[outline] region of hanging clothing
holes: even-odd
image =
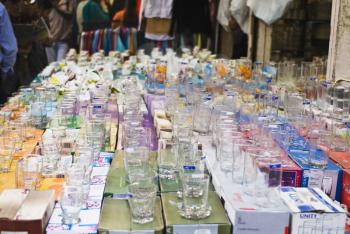
[[[172,31],[176,34],[188,32],[186,33],[203,33],[207,35],[211,34],[210,14],[209,9],[209,0],[174,0],[173,5],[172,16],[173,20],[172,25]]]
[[[164,18],[169,19],[172,17],[171,13],[173,4],[173,0],[143,0],[145,1],[144,15],[147,18]]]
[[[103,28],[109,28],[110,26],[109,16],[103,11],[99,4],[92,0],[88,0],[88,3],[84,6],[83,11],[83,31],[88,31],[95,30]]]
[[[109,28],[86,32],[81,33],[80,48],[81,51],[88,51],[92,54],[101,50],[103,50],[106,55],[111,51],[115,51],[124,52],[125,50],[129,50],[131,54],[135,54],[137,49],[137,30],[134,28],[121,28],[117,27],[119,28],[113,29]]]
[[[171,27],[171,19],[155,18],[148,18],[146,21],[146,33],[152,34],[163,35],[169,35],[169,34]]]
[[[174,0],[143,0],[141,4],[142,8],[141,13],[145,18],[146,25],[145,32],[145,38],[150,40],[161,41],[166,41],[174,39],[170,36],[173,1]]]

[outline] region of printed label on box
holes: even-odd
[[[324,175],[324,171],[323,170],[312,169],[308,170],[305,170],[304,174],[306,175],[304,176],[308,178],[308,187],[312,187],[321,188],[322,186],[323,179]]]
[[[200,224],[196,225],[173,225],[173,234],[218,234],[218,225],[216,224]]]

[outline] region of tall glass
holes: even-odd
[[[176,144],[173,142],[168,140],[162,139],[160,139],[159,142],[158,159],[159,177],[165,179],[174,180],[176,177],[176,172],[178,160],[177,159],[177,155],[175,151],[176,149]]]
[[[39,184],[42,174],[42,156],[38,155],[27,155],[27,156],[23,158],[17,162],[16,174],[17,188],[22,188],[30,190],[36,190]]]
[[[0,140],[0,173],[7,173],[10,171],[13,158],[13,155],[15,151],[15,146],[13,141],[7,140],[2,140],[4,139]]]
[[[183,210],[180,211],[180,214],[186,218],[191,219],[201,219],[210,216],[210,210],[208,206],[208,196],[209,176],[204,174],[185,174],[182,179],[183,193],[183,199],[184,203]]]

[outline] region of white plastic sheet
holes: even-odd
[[[241,28],[244,33],[248,34],[249,30],[249,9],[247,5],[247,0],[232,0],[231,3],[230,8],[230,12],[234,18]],[[265,2],[265,0],[264,1],[260,0],[260,1]]]
[[[229,25],[230,15],[229,6],[230,8],[230,1],[232,0],[220,0],[219,4],[218,9],[217,19],[220,24],[226,31],[230,31]]]
[[[269,25],[273,23],[281,17],[284,13],[288,5],[293,0],[247,0],[247,5],[253,12],[255,16],[263,21]]]

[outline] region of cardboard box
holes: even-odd
[[[331,234],[344,233],[346,221],[346,213],[341,207],[336,204],[323,192],[317,188],[302,188],[282,187],[280,191],[280,196],[290,210],[291,212],[291,223],[290,228],[291,234],[320,234],[329,233]]]
[[[192,220],[186,219],[180,216],[176,203],[181,201],[177,197],[177,193],[165,193],[161,194],[161,197],[163,206],[163,210],[167,234],[191,234],[196,233],[227,234],[231,233],[231,224],[227,216],[219,198],[214,191],[209,191],[208,202],[212,209],[211,215],[207,218],[200,220]]]
[[[302,170],[301,187],[307,187],[311,185],[314,187],[319,187],[323,189],[326,193],[328,195],[333,199],[340,201],[341,197],[342,185],[342,173],[343,173],[342,169],[330,160],[329,160],[326,168],[323,174],[323,171],[317,169],[313,169],[308,163],[308,152],[303,152],[289,152],[289,156]]]
[[[242,186],[233,182],[230,173],[226,174],[221,170],[215,156],[215,150],[211,145],[209,137],[200,137],[200,141],[203,145],[203,150],[206,157],[207,167],[212,176],[212,182],[218,195],[224,200],[227,213],[233,225],[233,234],[246,234],[257,233],[275,234],[288,233],[290,215],[287,207],[280,203],[280,206],[273,209],[263,209],[257,206],[254,201],[254,198],[248,196],[243,193],[244,189]],[[295,175],[298,176],[298,172],[301,173],[301,169],[292,163],[287,163],[293,165],[296,171]]]
[[[55,203],[54,191],[50,190],[42,191],[31,191],[27,192],[24,190],[14,189],[12,190],[5,190],[1,193],[0,198],[0,232],[24,232],[30,234],[34,234],[43,233],[53,211]]]
[[[280,201],[278,206],[271,208],[263,208],[256,205],[254,197],[248,196],[243,192],[244,188],[238,185],[229,190],[225,190],[223,197],[225,201],[225,208],[233,226],[233,234],[251,234],[255,233],[258,234],[262,233],[275,234],[279,234],[288,233],[290,217],[289,209]]]
[[[331,151],[328,155],[331,160],[335,162],[335,163],[339,165],[344,169],[350,169],[350,153],[348,152],[338,152]]]
[[[113,197],[117,199],[126,199],[128,198],[127,194],[128,190],[127,185],[128,187],[127,177],[126,172],[124,166],[124,160],[123,151],[119,150],[116,153],[116,155],[113,160],[110,168],[107,175],[106,184],[104,192],[104,197]],[[157,164],[156,157],[157,159],[157,154],[156,152],[152,152],[151,154],[150,152],[150,163],[151,167],[156,168]]]
[[[343,171],[343,183],[342,188],[341,203],[346,205],[349,209],[350,207],[350,169],[347,169]]]
[[[98,224],[100,216],[104,189],[105,187],[106,177],[110,166],[94,166],[91,175],[90,189],[87,201],[87,208],[81,210],[79,216],[80,220],[79,224],[69,225],[62,224],[62,211],[60,205],[57,203],[53,213],[46,228],[46,232],[47,234],[78,233],[98,233]]]
[[[131,215],[129,206],[127,200],[118,200],[107,198],[104,200],[103,207],[101,213],[98,230],[100,234],[117,233],[147,233],[162,234],[164,229],[163,217],[162,212],[162,206],[161,201],[159,197],[157,197],[155,211],[154,221],[150,223],[144,224],[136,224],[131,221]]]

